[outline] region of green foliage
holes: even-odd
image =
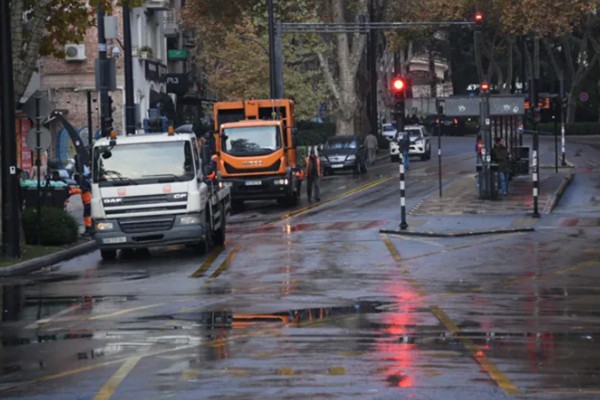
[[[254,98],[270,98],[268,23],[266,2],[254,0],[234,0],[225,3],[208,0],[191,0],[186,3],[185,16],[188,25],[196,28],[203,39],[198,61],[207,76],[209,87],[219,100],[232,100]],[[284,71],[285,97],[294,99],[296,103],[296,119],[313,119],[321,103],[329,97],[323,77],[318,67],[318,60],[314,51],[316,44],[308,35],[285,34],[283,38]],[[306,0],[295,2],[277,4],[275,11],[278,18],[288,21],[295,21],[301,16],[306,18]]]
[[[41,214],[40,224],[41,236],[41,245],[59,245],[72,243],[76,241],[78,236],[78,223],[71,215],[62,209],[51,207],[41,207]],[[37,234],[38,230],[37,223],[37,210],[34,208],[26,208],[22,215],[22,221],[26,244],[37,244]]]
[[[318,123],[306,121],[297,122],[299,146],[311,146],[325,143],[328,138],[335,135],[335,131],[336,127],[334,123]]]

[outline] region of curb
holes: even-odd
[[[11,266],[0,269],[0,277],[23,275],[31,272],[74,257],[91,252],[97,249],[97,243],[93,240],[88,241],[88,242],[44,256],[25,261]]]
[[[547,213],[551,213],[558,204],[561,198],[565,191],[572,181],[575,175],[572,171],[568,176],[564,178],[556,192],[553,194],[551,199],[550,199],[548,207],[546,207],[547,211],[543,210]]]
[[[482,231],[467,231],[455,232],[413,231],[380,230],[379,233],[397,235],[419,236],[424,237],[445,237],[449,238],[473,236],[492,234],[518,233],[521,232],[530,232],[534,231],[534,228],[511,228],[507,229],[498,229]]]

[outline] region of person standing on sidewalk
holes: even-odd
[[[503,196],[508,196],[508,184],[509,174],[511,170],[511,159],[510,154],[507,149],[502,138],[496,138],[494,147],[492,151],[492,161],[497,163],[497,172],[499,188]]]
[[[365,141],[365,146],[367,149],[368,162],[370,165],[374,165],[375,163],[376,158],[376,154],[378,143],[376,136],[371,132],[366,136]]]
[[[307,189],[307,193],[308,201],[311,202],[312,200],[313,188],[314,190],[314,195],[316,202],[320,201],[320,184],[321,170],[320,159],[316,156],[314,147],[311,147],[309,156],[305,160],[306,169]]]
[[[410,142],[410,138],[409,133],[405,131],[406,132],[399,132],[400,137],[398,141],[399,145],[399,152],[402,154],[405,171],[409,171],[409,158]]]

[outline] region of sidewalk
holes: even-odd
[[[529,231],[533,230],[539,218],[534,216],[534,206],[533,185],[531,175],[519,176],[512,179],[509,184],[509,197],[500,197],[496,200],[479,200],[476,173],[462,175],[442,189],[442,198],[436,193],[425,199],[408,213],[406,221],[409,226],[403,230],[397,224],[386,226],[380,233],[442,237],[451,237]],[[537,211],[540,216],[551,213],[574,176],[574,170],[570,167],[560,168],[557,174],[552,167],[541,166],[540,171]]]

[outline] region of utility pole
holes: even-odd
[[[11,20],[10,1],[3,1],[0,7],[0,70],[2,78],[0,81],[1,107],[0,111],[2,124],[1,138],[2,156],[2,249],[2,254],[8,257],[17,258],[21,256],[20,245],[20,225],[19,182],[17,170],[15,114],[12,55]]]
[[[127,2],[124,2],[123,7],[123,21],[124,43],[124,61],[125,67],[124,71],[125,75],[125,115],[126,135],[135,135],[135,115],[134,92],[133,78],[132,57],[132,45],[130,15],[130,9]]]
[[[273,4],[273,0],[268,0],[268,22],[269,44],[269,62],[270,84],[270,98],[276,98],[277,91],[276,88],[276,81],[275,52],[275,32],[274,25]]]
[[[107,45],[105,36],[104,19],[105,13],[100,3],[97,7],[98,53],[98,59],[96,65],[96,76],[97,88],[100,94],[101,128],[101,136],[105,137],[109,135],[112,128],[112,114],[110,98],[108,91],[108,74],[109,68],[108,68]]]

